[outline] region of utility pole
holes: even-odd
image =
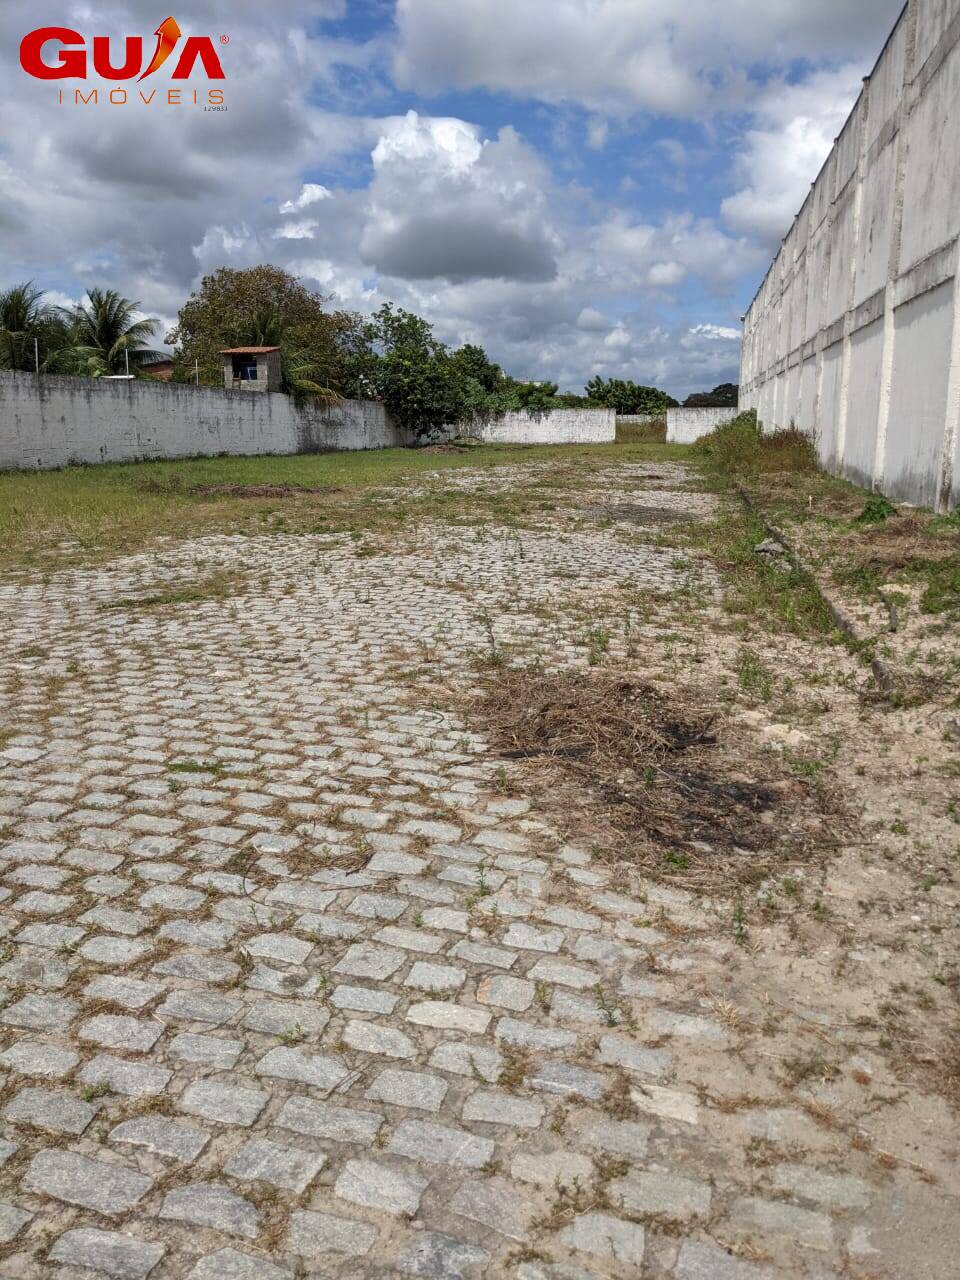
[[[39,349],[38,338],[34,337],[35,355],[35,364],[36,374],[38,378],[40,373],[39,354]]]
[[[125,360],[125,366],[126,376],[129,377],[130,375],[129,360],[129,352],[128,348],[124,348]]]
[[[195,383],[199,388],[199,362],[197,357],[195,360]]]

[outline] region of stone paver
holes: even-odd
[[[83,1156],[72,1152],[48,1149],[39,1152],[32,1160],[23,1178],[24,1189],[109,1215],[122,1213],[130,1209],[144,1197],[152,1185],[151,1179],[125,1166]]]
[[[677,566],[677,549],[590,513],[598,503],[641,503],[691,518],[714,509],[675,463],[609,462],[579,487],[551,464],[461,470],[415,483],[512,495],[536,477],[549,481],[550,504],[530,527],[429,525],[366,556],[348,534],[210,536],[85,566],[0,576],[0,679],[5,699],[0,752],[0,961],[5,1199],[0,1208],[1,1271],[33,1280],[55,1267],[135,1280],[292,1280],[293,1275],[508,1276],[529,1280],[655,1275],[664,1280],[801,1280],[840,1272],[886,1201],[883,1170],[861,1150],[830,1157],[826,1139],[801,1142],[794,1131],[817,1108],[844,1110],[851,1079],[784,1099],[776,1071],[787,1053],[737,1056],[742,1031],[725,978],[741,957],[726,916],[715,934],[697,896],[606,861],[557,821],[550,793],[495,750],[443,687],[475,693],[477,658],[495,645],[549,665],[588,670],[587,618],[615,617],[610,660],[633,663],[660,626],[643,600],[717,585],[709,567]],[[103,606],[195,580],[202,565],[243,576],[238,600],[141,611]]]
[[[125,1280],[144,1280],[164,1256],[165,1247],[161,1244],[136,1240],[125,1234],[90,1228],[81,1228],[65,1232],[49,1252],[49,1260],[75,1267],[81,1267]]]

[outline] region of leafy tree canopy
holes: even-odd
[[[637,384],[629,380],[609,379],[596,376],[585,385],[586,395],[592,403],[615,409],[619,415],[651,414],[661,414],[671,407],[677,407],[678,402],[666,393],[656,388]]]
[[[165,340],[175,347],[175,378],[192,381],[197,361],[202,384],[221,385],[223,375],[220,351],[234,345],[280,345],[289,367],[294,360],[310,370],[306,380],[323,389],[339,389],[343,371],[340,335],[349,333],[354,318],[341,313],[327,311],[327,298],[309,289],[282,268],[267,264],[241,270],[221,267],[214,274],[206,276],[179,312],[177,324]]]
[[[737,408],[739,401],[739,385],[726,383],[716,386],[712,391],[692,394],[683,403],[683,407],[700,407]]]

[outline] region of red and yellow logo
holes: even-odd
[[[105,80],[116,82],[135,80],[139,83],[156,73],[181,46],[171,76],[174,81],[190,80],[199,62],[206,79],[222,81],[226,78],[218,51],[211,36],[187,36],[181,45],[182,32],[175,18],[170,16],[154,32],[156,43],[152,57],[144,70],[144,39],[137,35],[126,36],[123,43],[122,61],[116,62],[111,37],[96,35],[89,43],[80,32],[67,27],[51,26],[38,28],[25,35],[20,46],[20,65],[29,76],[46,81],[87,78],[90,61],[94,73]],[[181,90],[170,90],[167,97],[173,106],[181,102]],[[222,91],[211,91],[207,98],[216,97],[221,105],[223,100]],[[77,91],[77,98],[86,104],[91,98]],[[220,44],[228,44],[229,38],[221,35]],[[140,92],[139,96],[145,103],[149,100]]]

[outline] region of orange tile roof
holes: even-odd
[[[220,355],[226,355],[257,354],[265,354],[281,350],[279,346],[251,346],[249,347],[240,347],[221,350]]]

